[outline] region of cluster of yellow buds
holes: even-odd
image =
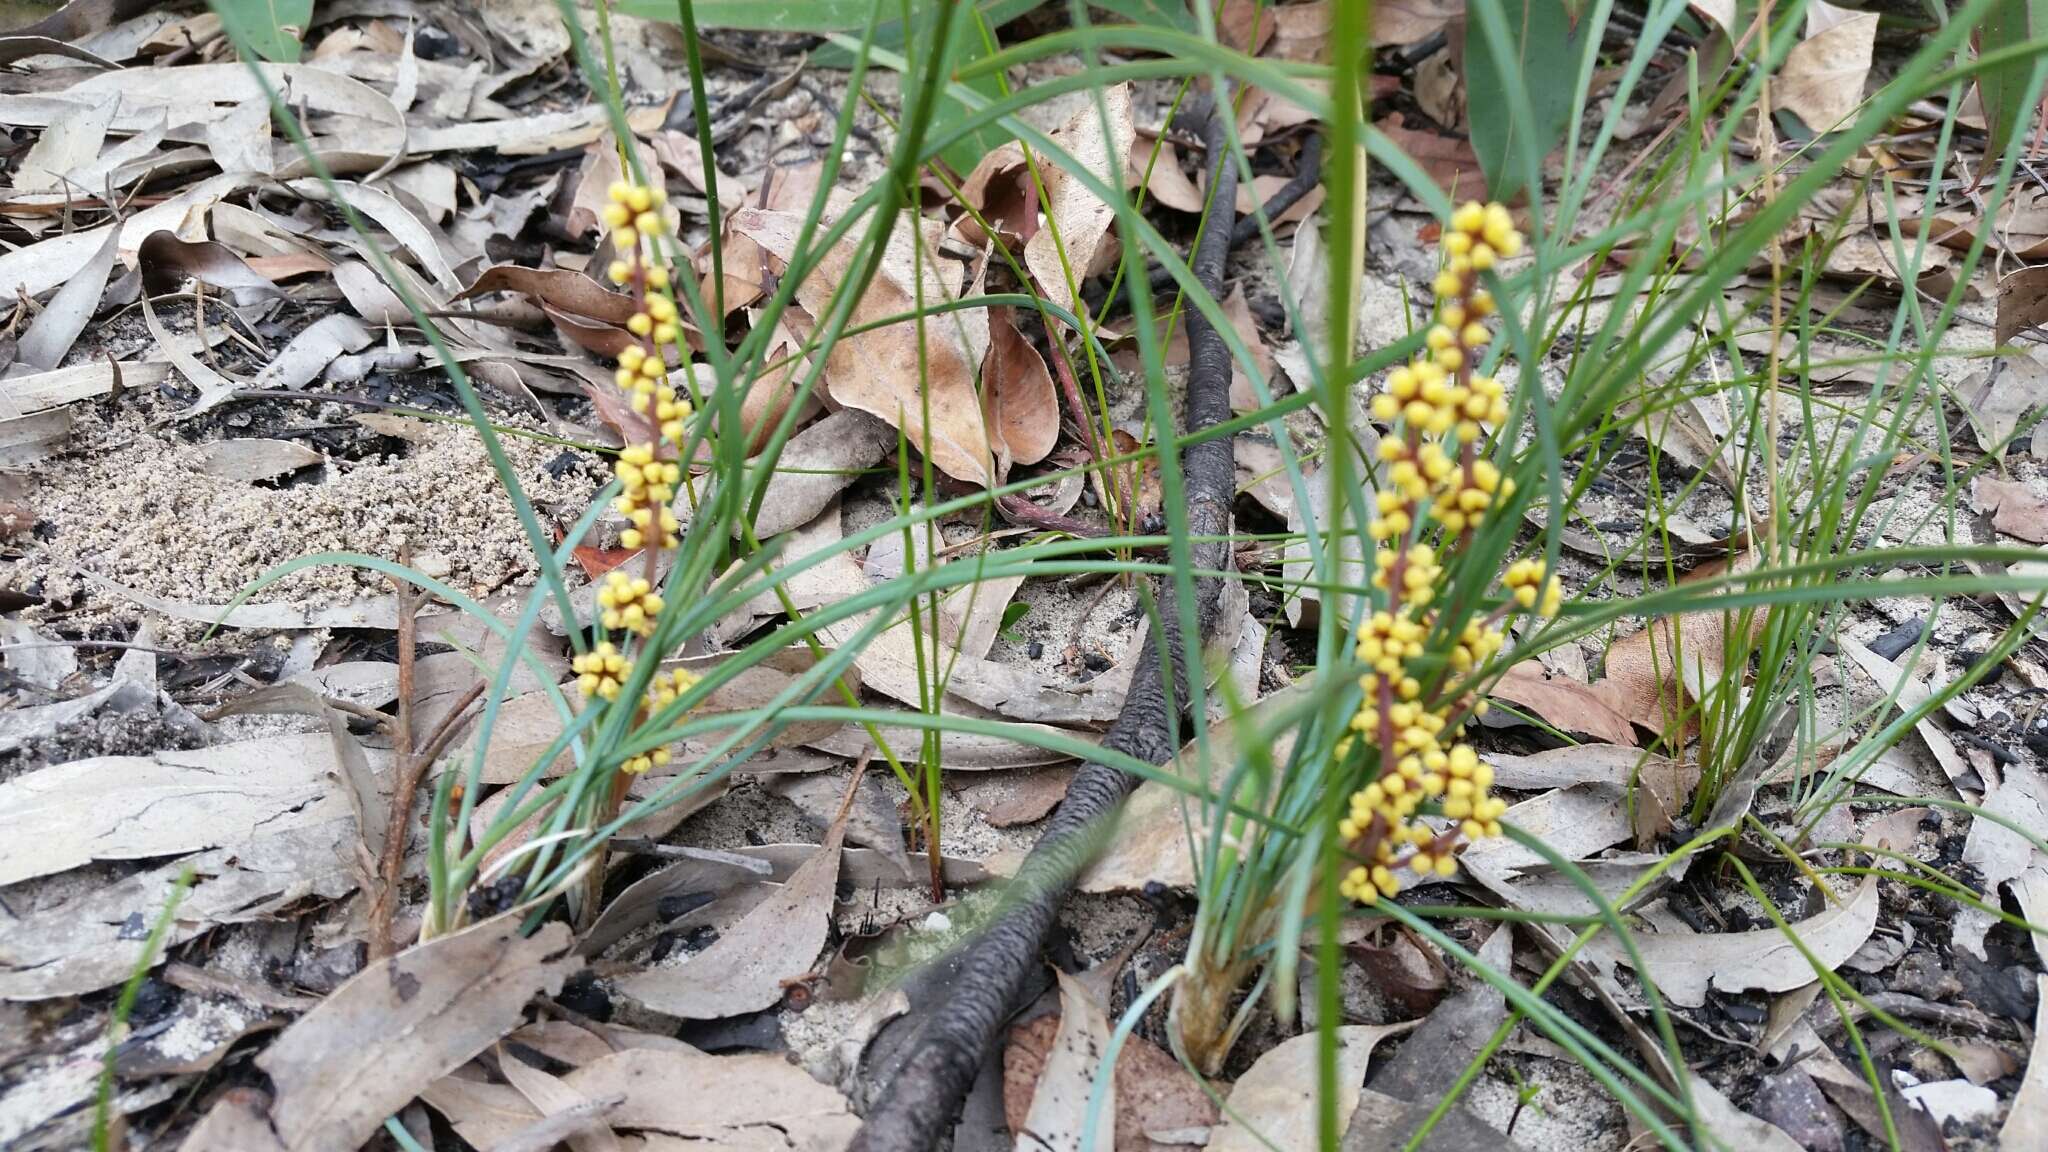
[[[694,673],[683,669],[676,669],[665,673],[656,673],[648,689],[645,705],[645,715],[650,715],[673,702],[698,683],[699,679]],[[620,767],[623,772],[634,775],[643,774],[656,767],[670,763],[671,755],[667,748],[662,747],[626,759]]]
[[[660,549],[677,546],[679,525],[670,506],[681,478],[681,466],[674,461],[656,459],[654,444],[627,445],[620,453],[613,469],[623,489],[615,501],[615,509],[633,525],[621,533],[621,546],[636,550],[653,540]],[[659,537],[652,536],[658,524]]]
[[[608,701],[617,699],[632,668],[628,659],[608,640],[596,645],[589,651],[572,659],[572,669],[578,676],[579,691],[585,698],[601,698]]]
[[[1514,610],[1556,613],[1562,594],[1541,560],[1517,560],[1503,578],[1509,595],[1493,614],[1469,621],[1430,652],[1440,622],[1432,606],[1448,555],[1460,550],[1497,501],[1513,495],[1514,483],[1480,452],[1486,426],[1504,423],[1509,410],[1503,385],[1476,369],[1492,334],[1484,322],[1497,308],[1479,275],[1523,246],[1505,207],[1469,203],[1456,210],[1442,242],[1445,266],[1436,281],[1437,316],[1426,336],[1428,354],[1392,371],[1371,409],[1374,417],[1391,425],[1379,452],[1387,466],[1368,531],[1377,544],[1372,585],[1383,593],[1385,606],[1364,619],[1355,638],[1363,699],[1336,751],[1343,758],[1362,745],[1377,753],[1378,775],[1353,795],[1339,829],[1356,862],[1338,882],[1345,897],[1367,903],[1398,893],[1401,869],[1420,875],[1451,876],[1460,843],[1500,834],[1505,801],[1490,794],[1493,772],[1458,735],[1466,718],[1484,714],[1485,701],[1449,695],[1440,672],[1467,673],[1493,657],[1505,643],[1504,620]]]
[[[606,629],[621,629],[643,637],[651,635],[654,630],[655,618],[663,608],[663,600],[646,577],[632,577],[614,569],[597,595],[597,602],[602,609],[601,622]]]

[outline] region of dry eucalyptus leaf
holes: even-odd
[[[353,851],[359,838],[354,820],[339,801],[329,820],[279,831],[244,826],[230,845],[90,889],[68,901],[26,910],[0,939],[0,1000],[32,1000],[81,995],[124,982],[141,962],[151,922],[188,865],[195,871],[196,883],[182,903],[166,940],[167,949],[223,924],[266,920],[311,898],[338,898],[356,887]]]
[[[1289,1150],[1317,1147],[1317,1093],[1320,1035],[1312,1032],[1285,1040],[1261,1056],[1231,1088],[1221,1122],[1213,1129],[1207,1146],[1210,1152],[1270,1152],[1274,1148]],[[1418,1021],[1389,1025],[1341,1025],[1336,1028],[1339,1096],[1337,1103],[1339,1117],[1349,1117],[1356,1108],[1374,1047],[1382,1040],[1409,1032]]]
[[[157,362],[117,362],[101,360],[48,371],[0,379],[0,405],[15,415],[28,415],[59,407],[72,402],[108,394],[116,388],[153,389],[169,376],[170,364]]]
[[[1094,1152],[1112,1147],[1112,1133],[1098,1128],[1094,1145],[1084,1144],[1095,1075],[1107,1051],[1112,1031],[1103,1009],[1080,980],[1056,968],[1061,1009],[1055,1035],[1043,1057],[1021,1126],[1013,1125],[1022,1143],[1027,1136],[1031,1145],[1052,1152]],[[1103,1117],[1118,1117],[1118,1091],[1122,1077],[1112,1074],[1100,1105]],[[1006,1053],[1005,1081],[1007,1090],[1013,1071]]]
[[[343,312],[335,312],[321,318],[299,332],[255,378],[253,386],[267,389],[298,390],[318,378],[336,358],[346,353],[358,352],[374,343],[374,337],[356,318]]]
[[[989,440],[965,339],[943,315],[921,325],[907,321],[840,339],[828,357],[825,375],[833,400],[868,412],[897,427],[944,472],[956,479],[985,486],[993,480]],[[848,319],[854,326],[917,311],[920,299],[927,305],[956,297],[930,256],[936,246],[921,222],[911,221],[894,228],[882,263]],[[796,290],[797,301],[813,316],[829,315],[837,288],[853,274],[858,236],[851,236],[825,253]],[[794,215],[749,208],[733,214],[733,227],[786,267],[793,258],[802,220]],[[914,267],[923,270],[921,289],[912,279]],[[927,245],[922,259],[914,252],[915,244]]]
[[[1790,50],[1771,88],[1776,109],[1793,112],[1814,133],[1827,133],[1845,125],[1863,101],[1865,81],[1872,65],[1872,52],[1879,21],[1876,12],[1849,14],[1817,32],[1813,30],[1812,8],[1823,5],[1809,4],[1809,36]]]
[[[1981,476],[1974,481],[1973,502],[1977,511],[1992,514],[1992,526],[2000,532],[2034,543],[2048,543],[2048,498],[2044,498],[2025,482],[2001,480]]]
[[[1891,693],[1896,689],[1896,704],[1902,711],[1916,709],[1931,697],[1929,690],[1912,678],[1908,670],[1876,653],[1849,636],[1836,636],[1837,647],[1875,681],[1880,690]],[[1915,729],[1952,783],[1968,779],[1973,772],[1950,738],[1930,714],[1921,718],[1915,725]]]
[[[1722,683],[1730,646],[1738,653],[1748,650],[1742,641],[1729,635],[1744,624],[1742,611],[1699,610],[1680,614],[1675,629],[1670,617],[1655,618],[1644,629],[1614,641],[1606,654],[1604,679],[1600,681],[1616,711],[1638,726],[1663,734],[1683,716],[1686,701],[1698,702]],[[1702,565],[1686,577],[1685,583],[1721,576],[1724,571],[1739,573],[1755,568],[1756,556],[1750,552],[1732,566]],[[1751,608],[1747,623],[1751,639],[1760,634],[1766,618],[1763,608]]]
[[[896,430],[887,422],[857,408],[847,408],[828,415],[789,439],[775,460],[775,469],[762,496],[760,514],[751,524],[757,538],[764,540],[800,528],[814,520],[868,469],[879,463],[896,444]],[[675,511],[679,520],[688,521],[687,492],[679,497]],[[738,536],[743,526],[735,523],[733,531]]]
[[[1074,301],[1068,282],[1069,271],[1076,282],[1085,277],[1098,259],[1115,218],[1113,210],[1077,179],[1067,165],[1075,164],[1112,190],[1120,184],[1118,171],[1129,156],[1136,137],[1128,83],[1103,90],[1100,109],[1095,101],[1088,101],[1052,136],[1066,154],[1045,157],[1051,162],[1043,166],[1044,210],[1049,225],[1035,233],[1025,245],[1024,262],[1046,298],[1071,311]]]
[[[1731,995],[1752,990],[1783,992],[1815,980],[1814,966],[1786,934],[1774,927],[1755,931],[1706,934],[1687,932],[1638,933],[1633,939],[1651,978],[1664,998],[1686,1008],[1704,1005],[1709,986]],[[1869,876],[1843,901],[1808,919],[1789,922],[1790,929],[1821,964],[1832,970],[1855,952],[1872,933],[1879,907],[1877,876]],[[1633,965],[1626,950],[1598,939],[1592,947],[1604,965]]]
[[[19,338],[16,355],[20,363],[34,369],[54,369],[59,365],[97,311],[116,258],[118,232],[109,229],[105,239],[77,275],[68,280]]]
[[[278,1090],[269,1117],[284,1146],[294,1152],[354,1152],[426,1085],[470,1059],[520,1024],[526,1004],[539,991],[552,995],[580,962],[564,956],[571,939],[566,925],[548,924],[530,938],[519,936],[516,917],[504,917],[432,941],[365,969],[278,1037],[256,1060]]]
[[[80,103],[67,103],[68,111],[42,131],[12,174],[15,190],[26,192],[60,189],[72,171],[99,156],[119,102],[118,96],[98,95]]]
[[[1562,731],[1585,736],[1609,745],[1634,746],[1638,741],[1628,718],[1618,709],[1613,679],[1592,685],[1549,672],[1535,661],[1524,661],[1511,667],[1486,693],[1489,697],[1528,709],[1537,718]]]
[[[2017,334],[2039,328],[2048,320],[2048,265],[2019,269],[2000,280],[1997,287],[1995,342],[2001,346],[2009,344]]]
[[[1132,186],[1143,180],[1150,199],[1164,206],[1183,213],[1200,213],[1205,206],[1205,196],[1181,169],[1177,150],[1171,141],[1163,138],[1148,140],[1135,138],[1125,173],[1125,184]]]
[[[1034,464],[1044,459],[1057,443],[1060,427],[1058,400],[1052,377],[1043,357],[1016,327],[1009,308],[992,309],[989,321],[990,343],[981,373],[986,418],[996,456],[996,475],[1005,478],[1013,464]]]
[[[640,1132],[642,1152],[679,1152],[683,1149],[724,1150],[731,1152],[840,1152],[861,1126],[847,1099],[836,1090],[817,1081],[781,1053],[753,1052],[717,1056],[682,1049],[635,1048],[614,1053],[569,1073],[563,1081],[588,1098],[620,1098],[623,1102],[608,1115],[614,1129]]]
[[[2027,1062],[2025,1075],[2013,1098],[2005,1120],[1999,1130],[2000,1148],[2016,1149],[2048,1147],[2048,975],[2037,975],[2035,979],[2038,1005],[2034,1022],[2034,1038]]]
[[[612,325],[623,326],[637,310],[635,302],[624,294],[610,290],[589,275],[568,269],[538,269],[502,264],[485,269],[470,286],[451,299],[451,303],[494,292],[511,292],[527,296],[569,313]]]
[[[243,258],[218,241],[184,241],[170,230],[159,230],[143,239],[136,253],[145,291],[155,295],[178,291],[188,278],[213,287],[235,291],[251,299],[282,294],[275,283],[254,271]]]
[[[718,1019],[768,1008],[782,1000],[786,981],[809,972],[828,939],[846,818],[843,811],[827,832],[825,841],[783,886],[705,950],[679,966],[649,968],[620,978],[617,989],[651,1010],[683,1019]]]
[[[210,442],[199,449],[203,460],[199,471],[209,475],[251,482],[269,479],[322,463],[323,455],[295,441],[254,438]]]
[[[343,769],[326,732],[289,734],[185,751],[169,750],[150,756],[94,757],[49,767],[0,784],[0,886],[69,869],[97,859],[139,859],[188,852],[236,842],[258,827],[269,834],[332,820],[348,810],[332,778]]]

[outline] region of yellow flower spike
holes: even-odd
[[[600,214],[603,221],[607,227],[614,229],[623,229],[632,222],[632,215],[622,204],[612,203],[604,206]]]
[[[1482,232],[1486,224],[1487,214],[1485,206],[1476,201],[1467,201],[1454,211],[1450,224],[1451,228],[1459,232],[1476,235]]]
[[[615,284],[624,285],[632,278],[632,266],[624,260],[614,260],[607,266],[607,278]]]
[[[651,189],[645,186],[633,186],[628,189],[625,196],[615,198],[620,200],[636,214],[646,212],[653,207],[655,201]]]
[[[1455,371],[1464,364],[1465,358],[1462,350],[1454,346],[1450,346],[1434,351],[1434,362],[1447,370]]]
[[[1441,301],[1458,297],[1464,291],[1464,280],[1454,272],[1447,270],[1438,274],[1432,285],[1434,293]]]
[[[1490,342],[1492,334],[1483,324],[1474,321],[1465,324],[1460,333],[1460,340],[1468,348],[1482,347]]]
[[[662,266],[656,265],[648,268],[645,273],[645,282],[648,288],[653,291],[660,291],[665,290],[670,286],[671,280],[668,270]]]
[[[666,366],[660,357],[650,355],[641,362],[640,371],[643,376],[651,380],[666,375]]]
[[[1401,402],[1391,395],[1382,392],[1372,398],[1370,409],[1371,415],[1378,421],[1390,423],[1401,414]]]
[[[1473,246],[1472,250],[1467,258],[1471,270],[1478,272],[1485,272],[1494,266],[1496,256],[1495,250],[1487,244],[1481,243]]]
[[[629,319],[625,327],[636,336],[645,337],[649,336],[653,329],[654,323],[650,315],[646,312],[636,312]]]
[[[612,203],[623,204],[627,203],[633,189],[633,185],[622,179],[612,182],[608,187],[607,194],[608,198]]]
[[[667,296],[658,294],[649,296],[646,303],[646,308],[649,314],[657,321],[674,321],[679,317],[674,301]]]
[[[633,370],[622,366],[614,372],[614,382],[623,390],[630,390],[633,384],[638,378],[637,373]]]
[[[644,536],[641,530],[634,528],[630,528],[622,531],[620,535],[620,543],[623,548],[629,550],[638,550],[642,548],[644,543]]]
[[[613,234],[613,241],[615,250],[624,251],[630,251],[638,247],[639,237],[637,232],[627,223],[625,226],[615,226]]]
[[[1457,333],[1449,326],[1442,324],[1435,324],[1426,333],[1425,344],[1434,351],[1439,351],[1451,347],[1457,340]]]
[[[677,325],[672,322],[665,322],[654,325],[650,338],[658,345],[671,345],[677,343],[680,334]]]
[[[659,216],[651,211],[642,211],[633,217],[632,223],[639,233],[646,236],[655,236],[662,231],[663,225]]]

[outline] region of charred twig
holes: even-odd
[[[1298,158],[1296,171],[1286,184],[1276,191],[1256,213],[1237,219],[1231,230],[1229,245],[1231,250],[1250,242],[1260,234],[1260,220],[1273,221],[1290,209],[1320,183],[1323,141],[1319,134],[1310,134],[1304,141]],[[1160,265],[1151,265],[1148,270],[1149,281],[1156,291],[1172,286],[1173,279],[1168,269]],[[1235,191],[1233,186],[1231,201],[1224,205],[1224,211],[1234,213]]]
[[[949,966],[958,976],[942,1000],[920,1005],[905,1026],[917,1028],[903,1064],[871,1107],[850,1152],[928,1152],[946,1133],[1020,991],[1034,969],[1060,907],[1135,780],[1119,769],[1093,761],[1078,770],[1062,802],[1015,878],[1010,900]],[[1183,658],[1183,638],[1173,582],[1158,584],[1156,622],[1146,636],[1123,710],[1104,737],[1104,746],[1150,763],[1163,763],[1177,750],[1183,714],[1193,696]],[[1230,557],[1226,538],[1235,484],[1231,438],[1219,437],[1183,449],[1193,570],[1218,572]],[[1186,432],[1195,433],[1229,420],[1230,358],[1221,337],[1198,312],[1187,318],[1191,366],[1185,410]],[[1236,179],[1224,146],[1224,124],[1212,114],[1205,130],[1217,203],[1227,206],[1234,201]],[[1219,291],[1228,250],[1229,229],[1207,228],[1193,262],[1197,276],[1212,294]],[[1221,588],[1220,577],[1202,577],[1195,580],[1194,619],[1202,635],[1212,630]],[[1227,110],[1231,103],[1220,94],[1216,105]]]

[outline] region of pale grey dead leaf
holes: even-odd
[[[417,218],[394,197],[380,189],[349,181],[335,181],[334,188],[343,201],[381,227],[410,252],[441,290],[449,293],[460,292],[462,285],[444,253],[444,242],[434,229]],[[326,185],[317,180],[302,179],[290,182],[292,190],[311,201],[324,202],[330,198]]]
[[[325,457],[299,442],[258,438],[213,441],[199,448],[202,459],[200,471],[208,475],[248,482],[270,479],[321,463]]]
[[[1087,275],[1114,221],[1114,211],[1072,175],[1070,164],[1094,176],[1101,185],[1112,190],[1121,187],[1121,171],[1135,140],[1129,84],[1120,84],[1101,91],[1101,108],[1090,99],[1052,136],[1065,153],[1043,166],[1043,204],[1050,225],[1036,232],[1025,246],[1024,262],[1046,298],[1070,310],[1073,303],[1068,274],[1077,283]]]
[[[167,949],[223,924],[265,920],[308,899],[341,897],[357,884],[351,855],[359,833],[345,805],[337,803],[327,821],[281,830],[243,827],[229,845],[93,888],[67,902],[25,911],[0,938],[0,999],[33,1000],[82,995],[127,980],[141,959],[150,926],[186,866],[193,868],[197,883],[181,904],[166,941]]]
[[[839,871],[844,819],[835,820],[824,842],[781,888],[705,950],[678,967],[650,968],[620,978],[617,989],[651,1010],[684,1019],[716,1019],[759,1010],[782,1000],[785,981],[809,971],[827,941]]]
[[[352,310],[367,323],[381,326],[412,323],[412,314],[402,299],[384,281],[377,271],[364,262],[346,261],[335,266],[332,273],[338,287]]]
[[[266,87],[276,90],[290,108],[336,115],[348,128],[334,135],[313,135],[310,149],[332,174],[376,172],[405,151],[407,135],[405,118],[382,92],[349,77],[312,64],[221,63],[181,65],[175,84],[166,84],[156,70],[144,68],[102,73],[74,85],[66,94],[75,98],[117,93],[122,106],[113,127],[117,132],[149,115],[167,114],[173,123],[203,125],[230,116],[251,101],[267,101]],[[312,171],[311,165],[294,151],[281,154],[262,170],[265,175],[288,179]],[[308,125],[317,132],[324,118],[312,117]]]
[[[224,172],[245,172],[268,173],[273,166],[271,130],[271,108],[267,98],[257,97],[238,105],[228,114],[205,124],[203,128],[204,141],[216,165]]]
[[[99,248],[75,276],[67,280],[19,339],[16,356],[20,363],[35,369],[54,369],[59,365],[98,310],[107,282],[115,263],[118,234],[110,230]]]
[[[1107,1052],[1112,1030],[1103,1008],[1081,980],[1055,968],[1061,1010],[1058,1028],[1032,1096],[1023,1132],[1018,1133],[1020,1146],[1038,1147],[1048,1152],[1109,1152],[1113,1144],[1118,1077],[1108,1076],[1092,1144],[1085,1140],[1096,1074]]]
[[[13,186],[20,191],[39,191],[63,188],[67,176],[99,155],[119,102],[118,97],[102,96],[84,96],[84,102],[73,105],[73,110],[43,130],[13,173]],[[72,189],[79,196],[95,195],[101,190],[92,186]]]
[[[1972,426],[1979,446],[1985,451],[2003,454],[2022,421],[2048,404],[2048,364],[2034,346],[2025,345],[2010,357],[2001,357],[1990,366],[1971,375],[1957,387],[1959,405]]]
[[[1639,933],[1634,941],[1651,978],[1665,998],[1686,1008],[1704,1005],[1709,987],[1732,994],[1753,990],[1779,992],[1802,986],[1815,978],[1814,965],[1786,934],[1774,927],[1755,931],[1709,934],[1686,932]],[[1789,922],[1790,929],[1821,964],[1831,970],[1855,952],[1869,936],[1875,924],[1879,903],[1876,876],[1869,876],[1841,902],[1808,919]],[[1605,964],[1633,965],[1627,952],[1614,944],[1596,941],[1592,948]]]
[[[199,389],[200,395],[180,416],[188,418],[201,414],[229,400],[244,384],[217,371],[175,343],[156,315],[149,296],[143,295],[141,304],[147,326],[158,345],[188,382]]]
[[[2001,816],[2028,830],[2048,829],[2048,783],[2037,770],[2022,762],[2005,765],[2003,780],[1984,799],[1981,806],[1987,817],[1972,817],[1962,859],[1979,870],[1983,891],[1994,894],[2007,884],[2024,905],[2038,900],[2037,884],[2048,877],[2048,862],[2025,836],[1987,816]],[[1951,944],[1985,960],[1984,937],[1998,921],[1987,912],[1971,907],[1957,908]]]
[[[886,422],[859,409],[847,408],[828,415],[791,437],[778,457],[762,498],[760,516],[752,523],[756,538],[764,540],[809,524],[866,470],[878,464],[896,444],[895,430]],[[690,493],[679,494],[675,511],[679,520],[688,522]],[[746,526],[735,523],[733,533],[738,537]]]
[[[573,1152],[620,1152],[622,1145],[604,1120],[623,1100],[622,1096],[591,1098],[564,1083],[560,1078],[499,1047],[497,1064],[502,1076],[530,1102],[545,1118],[516,1138],[496,1145],[494,1152],[546,1152],[560,1143],[569,1143]]]
[[[273,1041],[256,1060],[278,1090],[269,1117],[284,1146],[294,1152],[353,1152],[423,1088],[476,1055],[520,1023],[527,1002],[538,992],[554,993],[580,962],[564,955],[571,941],[566,925],[549,923],[531,937],[519,936],[516,917],[503,917],[432,941],[365,969]]]
[[[1230,1090],[1222,1121],[1212,1130],[1207,1148],[1212,1152],[1293,1152],[1317,1147],[1317,1092],[1320,1035],[1312,1032],[1285,1040],[1259,1057]],[[1356,1110],[1374,1047],[1383,1040],[1413,1030],[1418,1020],[1390,1025],[1339,1025],[1336,1029],[1338,1045],[1338,1116],[1348,1118]]]
[[[2034,1023],[2034,1039],[2028,1057],[2024,1076],[1999,1131],[2000,1147],[2013,1150],[2048,1148],[2048,975],[2036,975],[2037,1008]]]
[[[739,887],[771,879],[775,870],[769,862],[734,853],[684,847],[686,858],[666,866],[634,882],[614,897],[579,943],[579,951],[588,956],[600,955],[610,946],[639,929],[666,919],[659,910],[663,900],[676,896],[715,897]]]
[[[1871,68],[1873,46],[1879,20],[1876,12],[1857,13],[1810,34],[1790,50],[1771,89],[1776,109],[1793,112],[1816,135],[1843,128],[1862,102],[1865,82]]]
[[[1933,696],[1928,689],[1913,679],[1910,672],[1851,638],[1844,636],[1837,638],[1838,647],[1886,693],[1896,692],[1895,703],[1901,711],[1916,710]],[[1970,798],[1959,782],[1971,778],[1973,771],[1948,735],[1931,716],[1924,716],[1915,725],[1915,729],[1951,782],[1966,799]]]
[[[89,264],[111,230],[119,236],[119,252],[124,255],[135,253],[144,238],[160,230],[197,231],[190,220],[195,210],[207,207],[249,182],[244,174],[211,177],[163,202],[132,214],[119,224],[55,235],[0,255],[0,296],[11,300],[17,291],[36,296],[71,279]]]
[[[72,645],[42,636],[26,621],[0,618],[0,642],[5,642],[4,666],[9,673],[33,685],[50,690],[59,689],[79,668],[76,650]]]
[[[338,312],[323,317],[299,332],[255,379],[254,386],[258,388],[296,390],[315,380],[338,355],[361,351],[374,341],[372,334],[354,317]]]
[[[1802,1152],[1801,1145],[1776,1126],[1738,1108],[1702,1077],[1693,1077],[1688,1086],[1695,1112],[1707,1130],[1727,1148],[1753,1152]]]
[[[0,885],[69,869],[97,859],[139,859],[200,850],[232,842],[258,826],[270,833],[332,820],[347,809],[331,778],[343,769],[327,733],[297,733],[184,751],[169,750],[150,756],[96,757],[53,766],[0,784]]]
[[[1306,510],[1298,505],[1291,508],[1288,523],[1289,533],[1304,533],[1311,530],[1321,533],[1326,562],[1335,567],[1329,583],[1360,588],[1367,580],[1358,532],[1329,523],[1330,478],[1323,472],[1304,476],[1310,503]],[[1312,584],[1318,580],[1313,553],[1306,543],[1288,543],[1283,553],[1283,576],[1293,591],[1284,608],[1290,627],[1312,627],[1320,618],[1324,592]],[[1337,606],[1340,620],[1348,620],[1353,606],[1348,597]],[[1364,491],[1369,502],[1373,495],[1369,482]],[[1333,547],[1338,552],[1334,558],[1328,555]]]
[[[686,1148],[760,1152],[841,1152],[861,1125],[842,1093],[817,1081],[780,1053],[752,1052],[716,1056],[683,1049],[634,1048],[603,1057],[564,1076],[565,1084],[591,1098],[623,1097],[624,1101],[608,1118],[614,1129],[641,1132],[641,1152],[670,1152]]]
[[[853,805],[846,813],[845,841],[875,850],[895,863],[906,879],[913,875],[904,835],[903,819],[894,800],[888,795],[879,773],[864,774]],[[767,789],[795,805],[820,830],[828,829],[840,810],[847,782],[838,775],[791,773],[768,778]]]
[[[110,393],[118,382],[122,388],[153,389],[167,378],[171,369],[169,363],[140,361],[114,362],[99,360],[47,371],[0,379],[0,412],[12,416],[29,415],[54,409],[78,400],[93,398]]]
[[[72,425],[71,413],[60,408],[18,417],[0,419],[0,467],[18,468],[45,459],[59,451],[68,443]]]
[[[437,226],[447,222],[459,208],[458,193],[460,181],[456,170],[446,165],[434,161],[406,165],[392,172],[387,180],[401,195],[403,201],[424,211],[424,221]],[[451,255],[457,264],[462,262]]]

